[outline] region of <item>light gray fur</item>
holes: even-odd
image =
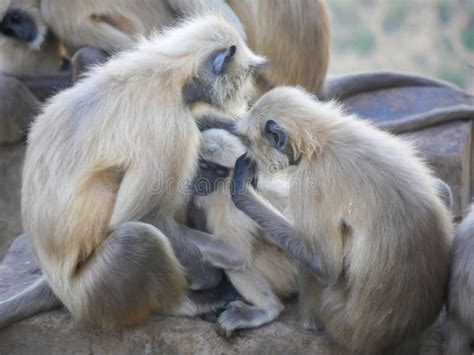
[[[34,283],[18,294],[13,296],[10,298],[0,302],[0,329],[10,324],[38,313],[48,311],[57,308],[61,306],[61,302],[54,294],[44,278],[42,277]]]
[[[446,351],[446,355],[468,355],[472,353],[474,342],[474,208],[470,212],[459,226],[452,246],[451,257],[450,277],[448,290],[447,309],[448,317]]]
[[[301,89],[280,86],[261,97],[246,116],[237,123],[236,131],[246,137],[250,156],[256,160],[259,169],[274,166],[285,168],[294,157],[298,163],[290,179],[291,183],[288,208],[283,215],[253,191],[249,183],[252,179],[251,161],[242,156],[236,163],[232,191],[234,203],[255,221],[286,251],[300,261],[301,294],[306,295],[299,300],[308,328],[324,327],[336,341],[352,352],[373,353],[419,353],[422,336],[436,319],[443,306],[449,266],[449,250],[452,237],[452,217],[440,196],[439,183],[409,142],[377,129],[365,121],[346,113],[336,103],[322,103]],[[287,134],[265,136],[270,120]]]

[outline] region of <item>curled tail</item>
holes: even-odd
[[[24,290],[8,299],[0,302],[0,328],[3,328],[17,321],[30,317],[39,313],[48,311],[59,307],[62,305],[60,301],[53,292],[44,277],[42,277]]]

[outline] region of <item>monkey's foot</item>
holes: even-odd
[[[228,338],[231,337],[233,332],[238,329],[255,328],[272,321],[278,316],[281,311],[277,306],[268,310],[249,305],[241,301],[236,301],[229,303],[226,310],[218,317],[218,333]]]
[[[324,331],[325,329],[323,324],[318,320],[313,318],[314,319],[305,319],[303,322],[303,328],[304,330],[309,332],[320,333]]]

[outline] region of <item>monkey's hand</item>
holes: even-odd
[[[257,184],[256,167],[256,163],[251,159],[245,153],[238,158],[236,162],[234,170],[234,174],[231,183],[231,195],[234,197],[240,194],[245,192],[248,183],[251,183],[254,188]]]

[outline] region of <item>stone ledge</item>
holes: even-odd
[[[303,331],[296,317],[296,305],[290,304],[279,319],[258,329],[245,331],[231,340],[227,340],[217,335],[214,324],[201,320],[154,315],[145,323],[131,328],[113,331],[99,331],[74,321],[64,309],[45,313],[17,323],[0,331],[0,354],[23,354],[27,353],[42,354],[102,353],[123,354],[145,353],[182,354],[227,354],[231,353],[254,354],[347,354],[344,350],[333,343],[327,335],[316,335]],[[28,247],[26,238],[22,236],[16,239],[0,267],[0,301],[20,291],[40,276],[40,272]],[[433,331],[424,347],[423,354],[430,355],[441,354],[441,336],[439,331]]]

